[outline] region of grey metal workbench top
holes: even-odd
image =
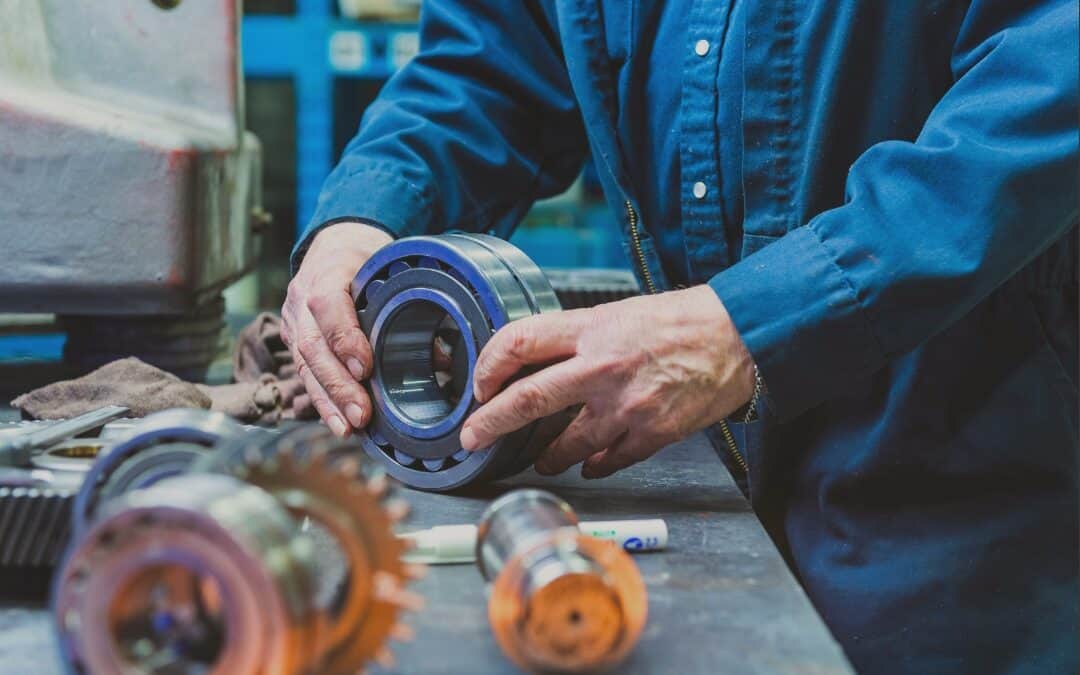
[[[850,673],[849,664],[703,436],[697,436],[666,449],[651,460],[602,481],[585,482],[574,470],[558,477],[542,477],[530,471],[469,496],[405,493],[413,508],[407,529],[476,521],[489,500],[511,487],[531,486],[550,490],[567,499],[583,519],[663,517],[669,525],[670,539],[667,551],[635,556],[649,591],[649,619],[640,644],[617,673],[701,675],[724,673]],[[483,582],[474,565],[436,566],[414,588],[426,598],[426,609],[407,618],[417,635],[411,643],[393,645],[397,665],[391,670],[375,668],[376,673],[482,675],[516,672],[501,655],[488,628]],[[0,673],[57,673],[47,615],[41,607],[5,605],[0,607]]]

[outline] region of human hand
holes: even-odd
[[[754,389],[754,364],[721,301],[708,285],[630,299],[586,309],[536,315],[509,324],[494,335],[479,357],[474,370],[474,395],[483,404],[465,422],[461,435],[462,447],[473,450],[489,446],[495,440],[530,423],[574,405],[584,404],[576,418],[536,461],[535,468],[541,474],[557,474],[582,461],[584,478],[602,478],[651,456],[662,447],[717,422],[749,401]],[[522,366],[548,365],[500,389]]]
[[[372,349],[360,328],[350,291],[351,282],[359,269],[378,249],[392,241],[392,237],[381,229],[355,222],[344,222],[328,226],[317,234],[310,246],[297,273],[289,285],[286,299],[282,309],[281,337],[289,348],[312,405],[334,433],[342,437],[367,425],[371,415],[371,404],[368,394],[360,382],[371,374],[373,359]]]

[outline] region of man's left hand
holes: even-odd
[[[461,435],[462,446],[470,450],[487,447],[499,438],[530,423],[573,406],[583,405],[575,419],[535,462],[537,472],[555,475],[582,461],[584,478],[602,478],[649,457],[661,448],[726,417],[750,400],[754,385],[754,364],[721,301],[708,285],[693,288],[624,300],[592,308],[532,316],[509,324],[494,335],[479,356],[474,372],[474,395],[483,404],[465,422]],[[525,366],[544,366],[533,373],[502,386]]]

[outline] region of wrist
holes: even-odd
[[[754,397],[755,391],[761,381],[753,358],[737,330],[723,302],[707,284],[682,291],[689,294],[689,309],[704,322],[707,347],[712,353],[712,362],[722,387],[726,389],[725,416],[738,409],[745,409]]]

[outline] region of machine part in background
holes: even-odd
[[[100,427],[128,413],[128,407],[110,405],[95,409],[69,419],[51,421],[40,427],[28,427],[24,433],[11,435],[6,438],[0,438],[0,462],[15,465],[25,465],[30,463],[33,451],[47,448],[57,443]]]
[[[371,659],[388,661],[387,639],[406,631],[398,622],[400,608],[415,604],[417,599],[404,590],[405,583],[420,570],[401,561],[406,545],[395,536],[392,528],[407,514],[406,504],[389,496],[391,485],[383,469],[369,460],[356,438],[338,439],[322,424],[297,424],[279,434],[249,434],[232,439],[194,465],[191,472],[209,471],[230,474],[274,495],[298,521],[305,523],[319,550],[316,608],[324,627],[322,673],[355,673]]]
[[[188,381],[197,382],[205,380],[208,367],[226,348],[227,341],[223,332],[225,305],[224,299],[218,295],[180,315],[61,317],[60,325],[68,335],[63,351],[63,359],[79,376],[113,361],[132,356]]]
[[[179,475],[147,489],[128,493],[109,503],[91,529],[77,540],[54,581],[53,606],[62,657],[71,673],[206,673],[216,675],[286,675],[319,672],[319,627],[312,599],[317,577],[314,545],[281,503],[266,492],[226,475]]]
[[[548,492],[529,489],[511,492],[494,501],[486,510],[478,526],[477,561],[482,576],[492,583],[489,596],[489,619],[497,641],[504,653],[518,666],[530,672],[580,673],[608,669],[623,660],[639,639],[647,617],[647,593],[639,572],[627,553],[614,544],[587,536],[578,531],[578,519],[567,503]]]
[[[51,487],[47,484],[25,485],[23,479],[12,480],[5,476],[0,476],[0,568],[5,575],[11,573],[10,568],[51,568],[60,560],[67,542],[70,529],[70,515],[75,492],[74,488]],[[31,472],[25,471],[25,478],[37,483]]]
[[[545,268],[544,272],[564,309],[585,308],[640,295],[640,288],[634,274],[628,270],[589,268]]]
[[[569,421],[559,416],[527,426],[481,451],[463,451],[459,441],[460,426],[477,405],[473,397],[472,372],[479,353],[495,331],[514,320],[543,312],[559,311],[560,305],[542,271],[518,249],[502,240],[487,235],[450,234],[400,239],[378,251],[357,273],[351,288],[361,327],[374,349],[374,371],[367,384],[375,407],[369,428],[358,433],[368,454],[383,463],[393,477],[414,488],[444,491],[517,473],[530,465],[544,445]]]
[[[112,348],[125,355],[126,343],[94,345],[78,317],[95,317],[104,324],[121,316],[181,316],[202,305],[213,305],[221,290],[251,267],[256,256],[253,215],[261,212],[261,150],[257,138],[245,132],[240,55],[240,1],[182,2],[168,10],[148,0],[73,2],[66,0],[6,0],[0,3],[0,111],[0,228],[4,233],[5,264],[0,268],[0,312],[50,313],[64,316],[75,334],[72,351]]]
[[[85,474],[89,471],[97,457],[107,453],[112,448],[112,443],[98,438],[78,438],[61,442],[33,455],[31,459],[31,465],[35,468],[50,471],[55,475],[64,474],[71,474],[76,483],[75,488],[82,484]]]
[[[184,472],[192,462],[223,438],[243,433],[243,427],[222,413],[202,410],[172,409],[153,414],[133,425],[127,438],[116,443],[109,452],[97,459],[88,472],[75,500],[72,515],[72,529],[74,537],[81,537],[92,522],[98,509],[106,502],[128,492],[148,487],[165,478]]]
[[[37,577],[33,572],[49,570],[59,563],[69,538],[72,504],[86,473],[97,455],[109,448],[109,443],[94,439],[71,439],[30,454],[30,468],[5,468],[0,471],[0,569],[7,580]],[[0,425],[0,443],[30,432],[47,433],[55,422],[22,422]],[[3,588],[11,592],[13,584],[4,583]]]

